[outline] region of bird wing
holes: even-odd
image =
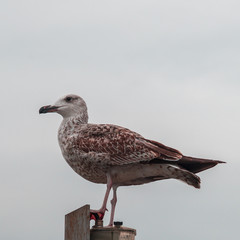
[[[106,124],[87,124],[81,128],[78,134],[77,138],[75,138],[73,145],[83,152],[91,154],[92,157],[95,153],[95,158],[105,156],[108,165],[121,165],[134,163],[141,162],[147,162],[155,158],[165,160],[169,160],[176,161],[181,159],[182,155],[179,151],[165,146],[157,142],[145,139],[140,135],[128,129],[114,125]]]

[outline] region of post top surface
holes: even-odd
[[[111,227],[106,226],[104,227],[93,227],[91,228],[91,232],[97,231],[108,232],[130,232],[136,235],[136,230],[134,229],[122,226],[120,227],[115,227],[117,226]]]

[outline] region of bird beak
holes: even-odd
[[[44,106],[39,109],[39,114],[51,112],[56,112],[57,111],[59,107],[58,106],[46,105],[48,106]]]

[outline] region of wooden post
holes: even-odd
[[[122,226],[122,222],[115,222],[113,227],[103,227],[103,220],[97,220],[95,227],[94,225],[90,231],[90,205],[86,205],[66,215],[65,216],[65,240],[135,240],[136,230]]]
[[[66,215],[65,216],[65,240],[90,240],[90,206],[88,205],[86,205]]]

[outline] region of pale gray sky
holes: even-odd
[[[56,136],[61,117],[55,114],[39,116],[38,109],[43,105],[54,103],[61,96],[68,93],[74,93],[84,97],[89,109],[90,122],[99,123],[112,123],[124,126],[138,132],[144,136],[178,149],[186,155],[224,160],[228,163],[199,174],[202,179],[202,187],[200,191],[175,180],[162,181],[142,186],[123,188],[119,188],[116,215],[116,220],[122,220],[125,226],[137,228],[137,240],[162,238],[170,240],[181,239],[188,240],[237,239],[239,235],[240,209],[240,174],[239,152],[240,118],[240,47],[240,28],[239,1],[230,0],[172,1],[147,0],[129,1],[81,1],[45,0],[39,1],[21,0],[23,1],[10,0],[1,2],[0,13],[0,75],[1,83],[0,96],[2,109],[1,114],[1,131],[0,182],[1,195],[0,216],[0,239],[9,240],[44,240],[64,238],[64,215],[73,210],[87,203],[93,208],[98,208],[101,204],[106,186],[93,184],[84,180],[69,167],[61,155]],[[109,214],[105,217],[107,224]]]

